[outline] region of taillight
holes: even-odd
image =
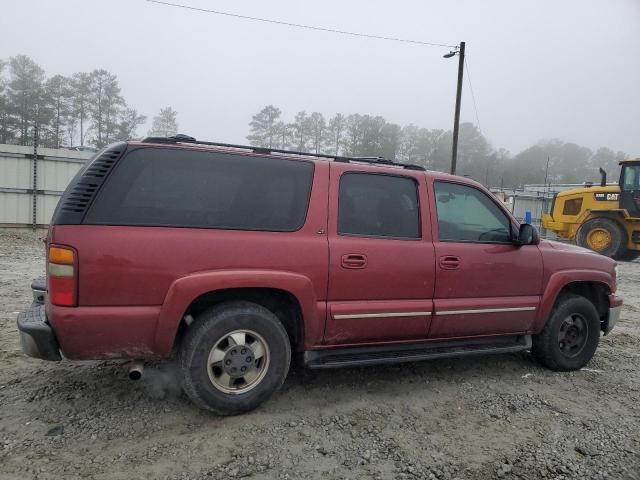
[[[76,255],[74,250],[69,248],[57,246],[50,246],[48,254],[47,274],[48,282],[48,295],[50,300],[53,305],[64,306],[77,306],[77,301],[76,295],[77,289]]]

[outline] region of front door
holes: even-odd
[[[387,341],[407,341],[426,338],[433,308],[432,300],[435,280],[434,253],[429,224],[429,214],[424,172],[400,170],[394,175],[363,170],[356,164],[332,163],[330,172],[329,227],[330,261],[328,295],[328,312],[325,333],[325,343],[341,345]]]
[[[640,164],[627,164],[622,167],[620,187],[621,188],[620,201],[620,207],[627,210],[630,216],[640,218]]]
[[[472,185],[439,180],[433,183],[435,207],[432,211],[436,260],[436,285],[434,297],[435,310],[429,336],[433,338],[444,338],[515,333],[522,333],[528,330],[534,321],[542,292],[542,257],[537,245],[515,246],[512,241],[515,229],[508,215],[493,196]]]

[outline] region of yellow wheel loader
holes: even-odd
[[[606,171],[600,169],[602,180],[600,186],[589,186],[560,192],[554,197],[550,214],[542,215],[542,224],[545,229],[555,232],[559,237],[573,241],[579,245],[610,257],[623,260],[632,260],[640,256],[640,159],[620,161],[621,171],[618,185],[606,185]]]

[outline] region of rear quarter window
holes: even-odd
[[[187,227],[275,231],[295,231],[303,225],[308,205],[313,173],[313,163],[304,161],[276,159],[200,151],[153,148],[140,148],[130,152],[119,163],[101,190],[83,222],[89,224]]]

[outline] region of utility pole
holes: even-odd
[[[456,98],[454,122],[453,135],[451,167],[450,174],[456,174],[457,153],[458,143],[459,125],[463,76],[465,49],[465,42],[461,42],[458,51],[459,62],[458,67],[458,74]]]

